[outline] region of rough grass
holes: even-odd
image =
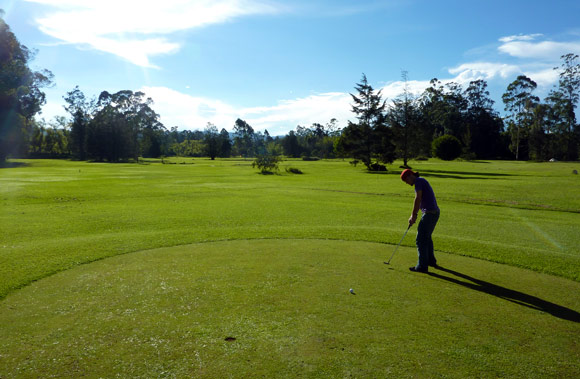
[[[437,256],[445,267],[428,275],[411,273],[406,269],[416,261],[414,248],[400,248],[390,266],[382,264],[394,246],[363,242],[308,240],[252,240],[215,242],[145,251],[111,258],[60,273],[9,296],[0,304],[0,377],[33,377],[41,372],[46,377],[289,377],[455,377],[575,377],[580,374],[578,336],[580,330],[579,297],[580,283],[507,266],[441,253]]]

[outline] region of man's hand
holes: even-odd
[[[415,223],[417,218],[417,214],[414,214],[409,218],[408,223],[409,221],[409,226],[411,226]]]

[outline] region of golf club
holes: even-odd
[[[391,260],[395,254],[400,245],[405,237],[411,226],[410,223],[409,225],[403,236],[398,244],[395,249],[388,261],[384,262],[385,264],[389,265]]]

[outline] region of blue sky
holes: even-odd
[[[309,126],[314,122],[325,124],[335,117],[343,127],[352,118],[350,95],[364,72],[374,89],[381,89],[389,102],[402,92],[401,71],[408,71],[408,88],[420,94],[432,78],[460,83],[466,87],[470,80],[486,79],[497,111],[503,111],[501,96],[509,83],[522,73],[538,82],[537,96],[544,97],[558,80],[553,68],[560,65],[560,55],[572,52],[580,55],[580,1],[528,1],[338,0],[197,0],[0,0],[5,19],[22,44],[39,51],[31,66],[36,69],[47,68],[55,74],[55,87],[46,90],[47,102],[40,116],[49,121],[56,115],[65,115],[63,96],[77,85],[90,98],[105,90],[113,92],[126,89],[145,92],[155,103],[154,108],[167,128],[177,126],[181,129],[203,129],[208,122],[231,131],[236,118],[242,118],[257,130],[268,130],[271,135],[283,135],[298,125]]]

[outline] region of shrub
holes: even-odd
[[[386,166],[383,165],[378,163],[373,163],[375,164],[371,164],[369,168],[369,171],[382,172],[386,172],[387,170]]]
[[[455,137],[451,135],[444,135],[439,137],[432,142],[432,147],[433,155],[443,160],[449,161],[453,160],[457,158],[461,155],[462,151],[462,146],[460,141]]]
[[[261,174],[268,174],[273,172],[271,171],[278,171],[278,164],[282,159],[278,156],[270,155],[266,154],[264,155],[258,155],[252,164],[253,169],[256,167],[260,170]]]

